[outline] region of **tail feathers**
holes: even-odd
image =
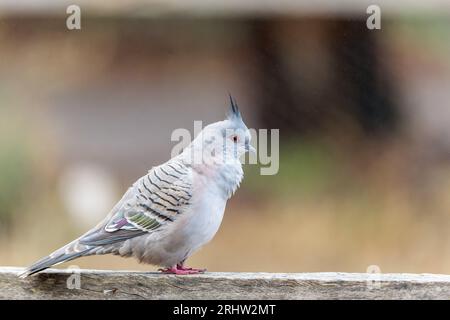
[[[43,258],[27,268],[24,272],[19,275],[20,278],[25,278],[33,274],[48,268],[54,265],[75,259],[82,256],[87,254],[92,248],[88,248],[82,251],[66,253],[57,254],[53,254],[49,256]],[[56,253],[60,251],[59,249]]]

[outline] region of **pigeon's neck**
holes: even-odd
[[[196,158],[194,154],[192,153],[193,149],[185,150],[180,156],[183,162],[189,165],[193,170],[207,181],[217,186],[219,190],[223,193],[224,198],[228,199],[232,196],[239,186],[243,178],[243,171],[241,162],[237,159],[233,157],[228,157],[224,158],[220,157],[212,157]]]
[[[242,165],[238,159],[235,164],[227,163],[219,170],[217,182],[216,182],[219,187],[224,193],[227,198],[230,198],[238,188],[242,180],[243,176],[243,172]]]
[[[232,196],[239,186],[243,178],[243,171],[242,166],[239,160],[231,160],[226,162],[218,163],[211,164],[208,162],[201,166],[195,166],[192,168],[205,177],[220,190],[224,198],[228,199]]]

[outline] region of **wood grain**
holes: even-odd
[[[0,267],[0,299],[446,299],[450,299],[450,275],[416,274],[374,274],[352,273],[207,273],[199,275],[178,276],[147,272],[91,270],[68,270],[50,269],[25,279],[17,278],[22,268],[8,267]],[[78,276],[80,286],[76,289]]]

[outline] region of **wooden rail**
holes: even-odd
[[[84,270],[70,270],[50,269],[25,279],[17,278],[22,268],[0,267],[0,299],[450,299],[450,275],[416,274],[374,274],[352,273],[207,273],[199,275],[177,276],[151,272]]]

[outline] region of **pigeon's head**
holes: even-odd
[[[230,110],[226,119],[225,120],[210,124],[203,129],[199,137],[200,141],[198,141],[202,146],[204,155],[210,155],[214,158],[227,159],[235,160],[247,152],[251,151],[255,153],[255,149],[250,145],[251,135],[249,130],[243,121],[236,101],[230,96]]]

